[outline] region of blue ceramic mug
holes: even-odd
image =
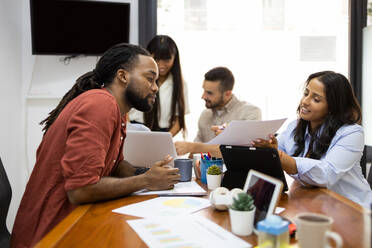
[[[192,159],[184,158],[182,159],[175,159],[174,162],[174,167],[179,169],[180,179],[181,182],[186,182],[191,180],[192,174]]]

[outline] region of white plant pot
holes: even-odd
[[[218,175],[211,175],[207,174],[207,183],[208,189],[213,190],[219,187],[220,187],[221,184],[222,174]]]
[[[247,236],[251,234],[253,230],[253,226],[255,213],[255,208],[251,211],[239,211],[229,208],[230,221],[231,225],[231,229],[234,234],[242,236]]]

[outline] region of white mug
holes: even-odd
[[[296,215],[295,220],[297,228],[296,234],[296,238],[298,241],[299,247],[304,248],[321,248],[330,247],[329,242],[330,239],[334,240],[337,248],[341,248],[343,244],[342,238],[338,233],[330,231],[333,221],[331,217],[325,215],[313,213],[303,213]]]

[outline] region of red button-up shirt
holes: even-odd
[[[16,217],[12,233],[11,242],[11,247],[29,247],[34,245],[55,226],[77,206],[70,203],[67,197],[67,191],[88,185],[97,183],[101,177],[110,175],[114,168],[123,158],[122,148],[126,131],[126,118],[120,114],[120,110],[115,98],[105,89],[94,89],[86,92],[73,99],[63,110],[44,136],[38,149],[36,163],[28,183]]]

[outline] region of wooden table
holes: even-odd
[[[147,247],[146,245],[129,226],[125,220],[137,219],[137,217],[130,216],[113,213],[111,210],[127,205],[154,198],[156,196],[130,196],[106,202],[83,205],[78,207],[41,240],[36,247],[131,247]],[[291,182],[289,193],[282,194],[279,206],[286,209],[281,215],[293,220],[295,215],[302,212],[308,212],[321,213],[330,216],[334,218],[333,230],[337,232],[342,236],[344,243],[344,247],[366,248],[371,247],[371,233],[370,224],[371,220],[370,211],[347,199],[327,189],[311,188],[306,188],[301,186],[296,182]],[[227,211],[219,212],[210,207],[193,214],[203,216],[213,221],[224,228],[230,231],[230,223]],[[242,238],[252,244],[257,244],[257,239],[255,235]],[[295,243],[294,238],[290,242]]]

